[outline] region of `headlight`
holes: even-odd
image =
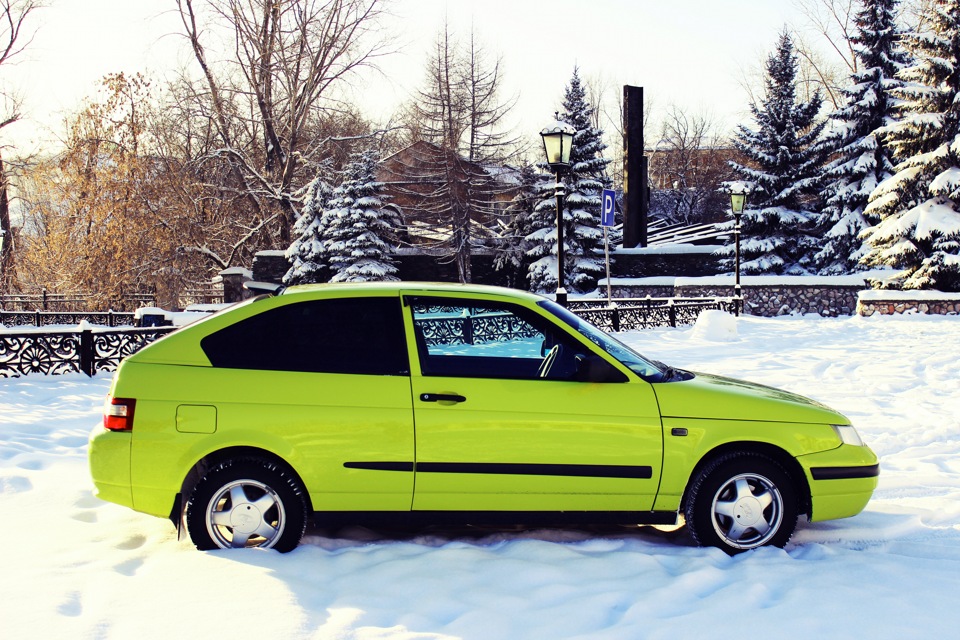
[[[856,430],[852,425],[832,425],[834,430],[840,438],[843,444],[854,446],[863,446],[863,442]]]

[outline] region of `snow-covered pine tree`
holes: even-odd
[[[520,167],[517,192],[505,211],[506,219],[502,229],[500,245],[494,263],[495,269],[505,275],[509,287],[522,287],[527,272],[528,260],[526,254],[526,236],[533,231],[532,221],[539,196],[538,185],[549,180],[549,176],[541,173],[536,166],[528,162],[523,162]]]
[[[602,234],[600,223],[602,189],[611,184],[605,170],[609,161],[602,156],[606,146],[602,140],[603,131],[593,125],[594,108],[586,101],[586,91],[579,76],[579,70],[575,68],[570,83],[566,88],[560,120],[570,125],[576,130],[571,151],[570,168],[563,177],[566,195],[564,202],[565,283],[570,291],[585,292],[595,289],[597,278],[603,273]],[[528,277],[532,291],[551,292],[556,289],[556,205],[552,180],[539,185],[540,198],[531,221],[532,231],[527,237],[528,248],[527,255],[535,261],[529,266]]]
[[[863,233],[871,248],[862,260],[869,266],[889,265],[900,269],[897,275],[880,284],[884,287],[911,289],[938,289],[944,291],[960,291],[960,4],[955,0],[935,0],[929,13],[926,32],[905,35],[904,46],[915,61],[898,75],[906,84],[896,92],[905,102],[899,107],[900,119],[883,130],[898,162],[895,174],[880,184],[871,197],[866,213],[879,216],[881,222]]]
[[[333,196],[334,189],[322,176],[322,169],[319,175],[308,185],[301,214],[294,226],[294,232],[297,236],[285,253],[291,266],[283,278],[284,284],[291,285],[324,282],[328,279],[329,273],[324,247],[325,236],[324,223],[324,215]]]
[[[530,290],[539,293],[554,293],[557,288],[557,248],[555,183],[551,178],[535,185],[537,200],[528,219],[528,234],[524,237],[522,245],[525,249],[526,259],[529,263],[527,274]],[[570,232],[568,221],[565,215],[565,246],[568,251],[570,244],[566,240]],[[564,274],[569,273],[569,260],[565,258],[567,269]]]
[[[396,280],[397,270],[389,254],[390,248],[387,242],[395,233],[401,222],[393,208],[384,207],[383,183],[376,181],[377,159],[374,151],[368,150],[353,156],[353,161],[344,169],[342,184],[336,190],[329,214],[325,222],[327,226],[325,248],[332,275],[331,282],[350,282]]]
[[[818,141],[824,125],[817,117],[822,101],[818,91],[809,102],[798,101],[796,94],[797,57],[789,34],[785,30],[781,35],[775,52],[769,56],[766,65],[765,95],[759,106],[755,103],[750,106],[756,129],[740,125],[733,144],[749,161],[747,165],[731,162],[731,167],[750,187],[749,209],[744,212],[741,247],[742,272],[747,273],[808,274],[818,241],[810,232],[814,214],[804,208],[809,196],[815,189],[822,162]],[[734,247],[728,244],[721,252],[732,257]]]
[[[825,205],[817,223],[823,242],[822,248],[815,256],[815,264],[821,274],[849,273],[866,267],[859,262],[867,250],[859,236],[864,229],[879,221],[875,218],[868,220],[863,216],[870,195],[878,185],[894,173],[892,154],[877,130],[892,123],[897,100],[891,92],[903,84],[894,76],[906,65],[907,56],[899,44],[900,33],[896,25],[898,0],[863,0],[862,8],[854,18],[856,31],[851,41],[858,63],[858,70],[852,76],[852,87],[843,90],[847,104],[830,115],[834,127],[825,137],[823,145],[827,155],[833,155],[834,159],[823,170]]]

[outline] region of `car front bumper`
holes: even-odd
[[[817,521],[849,517],[856,515],[864,509],[878,484],[879,466],[877,456],[866,446],[841,445],[838,449],[797,457],[804,470],[811,494],[811,506],[810,521]]]

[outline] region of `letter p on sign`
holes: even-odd
[[[604,226],[610,227],[614,226],[615,214],[616,190],[604,189],[602,192],[602,200],[601,225]]]

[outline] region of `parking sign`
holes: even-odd
[[[601,224],[608,227],[614,226],[615,214],[616,190],[604,189],[602,192],[602,201]]]

